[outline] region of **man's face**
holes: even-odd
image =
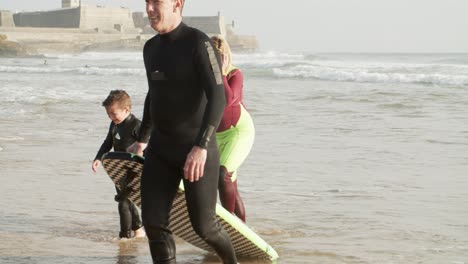
[[[168,32],[173,29],[173,24],[177,15],[175,9],[176,1],[170,0],[146,0],[146,9],[150,23],[151,27],[157,31],[158,33],[163,34]]]

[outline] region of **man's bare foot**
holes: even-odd
[[[146,236],[146,233],[143,227],[140,227],[140,228],[134,231],[134,236],[132,237],[137,238],[141,238]]]

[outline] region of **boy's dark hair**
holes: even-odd
[[[107,107],[109,107],[114,104],[118,104],[122,109],[126,107],[127,107],[131,110],[131,100],[129,95],[123,90],[112,90],[106,99],[102,102],[102,106]]]

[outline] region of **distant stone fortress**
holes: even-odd
[[[145,12],[133,12],[129,9],[122,7],[118,8],[112,7],[82,5],[80,0],[62,0],[62,8],[45,11],[11,13],[11,11],[0,11],[0,34],[5,35],[8,39],[45,52],[49,49],[62,51],[70,49],[74,51],[127,48],[125,49],[141,48],[142,43],[154,35],[155,31],[150,26]],[[184,16],[183,21],[190,26],[196,27],[209,35],[222,35],[227,39],[234,51],[254,51],[259,47],[255,36],[236,35],[233,30],[234,22],[226,25],[224,19],[219,13],[215,16]]]

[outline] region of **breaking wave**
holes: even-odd
[[[55,66],[51,67],[47,66],[0,66],[0,72],[9,73],[37,73],[42,74],[46,73],[51,74],[69,74],[92,75],[102,75],[106,76],[119,74],[120,75],[139,75],[144,76],[145,74],[143,67],[139,68],[128,68],[116,66],[96,66],[82,65],[84,66],[67,67],[63,67]]]
[[[330,81],[357,82],[384,83],[413,83],[441,85],[468,86],[468,58],[463,59],[457,58],[445,59],[442,64],[439,59],[431,59],[432,54],[425,57],[418,55],[412,58],[409,54],[403,60],[399,54],[400,61],[392,59],[391,55],[377,57],[380,61],[376,60],[376,57],[372,55],[365,55],[350,57],[345,55],[342,59],[338,53],[332,56],[321,56],[278,53],[271,52],[262,54],[241,54],[234,56],[235,64],[240,68],[255,74],[268,76],[278,78],[293,78],[312,79]],[[465,53],[464,57],[468,57]]]
[[[248,75],[266,78],[294,78],[329,81],[352,82],[385,83],[409,83],[435,85],[462,86],[468,86],[468,54],[358,54],[335,54],[329,55],[297,54],[270,52],[263,53],[233,54],[233,63]],[[37,64],[10,64],[0,65],[0,73],[65,74],[109,76],[115,75],[134,76],[145,76],[141,52],[117,53],[101,53],[95,52],[76,55],[64,55],[49,59],[48,65]]]

